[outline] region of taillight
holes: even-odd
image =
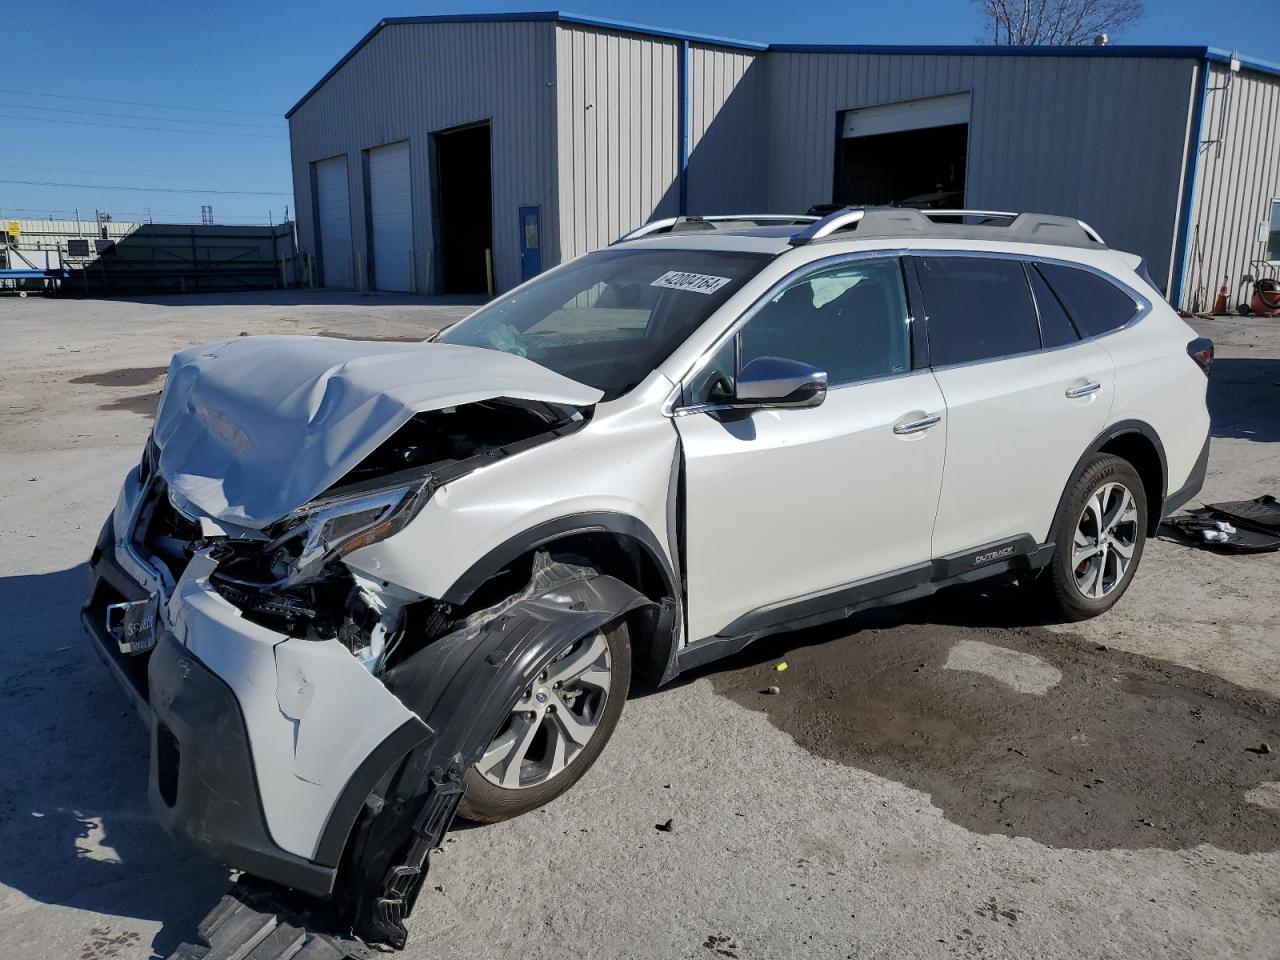
[[[1209,376],[1214,357],[1214,343],[1210,338],[1200,337],[1191,341],[1187,346],[1187,353],[1199,366],[1206,376]]]

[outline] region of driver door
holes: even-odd
[[[774,292],[687,382],[674,420],[683,444],[686,484],[686,556],[688,639],[749,632],[764,622],[781,622],[840,605],[837,595],[844,586],[928,564],[941,483],[946,428],[944,399],[930,369],[913,363],[911,318],[900,260],[885,257],[855,259],[819,270]],[[754,357],[773,356],[810,363],[828,373],[827,399],[815,408],[727,411],[715,405],[732,397],[737,373]]]

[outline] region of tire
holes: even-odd
[[[1237,313],[1241,316],[1248,316],[1251,312],[1251,307],[1248,303],[1242,302],[1237,304]]]
[[[1149,508],[1141,479],[1131,463],[1112,454],[1098,454],[1089,459],[1068,487],[1051,535],[1058,548],[1037,582],[1049,607],[1065,622],[1075,622],[1095,617],[1110,609],[1126,591],[1139,564],[1145,543]],[[1095,534],[1100,503],[1104,514],[1104,537]],[[1122,492],[1132,501],[1132,511],[1127,508]],[[1126,547],[1131,555],[1124,558]],[[1115,524],[1106,530],[1107,522]]]
[[[540,808],[569,790],[594,763],[613,734],[623,710],[631,679],[631,651],[626,621],[621,621],[571,643],[538,679],[547,678],[547,686],[542,690],[537,679],[493,738],[484,758],[465,773],[465,791],[457,813],[469,822],[496,823]],[[559,719],[567,708],[576,721],[587,717],[591,698],[597,696],[604,694],[590,733],[561,769],[538,781],[538,775],[554,767],[552,737],[561,737],[566,754],[572,746]],[[579,681],[578,691],[567,704],[559,690],[572,690],[572,681],[565,681],[565,687],[552,689],[556,663],[564,660],[572,667],[575,659],[589,658],[596,640],[602,640],[607,659],[602,651],[586,670],[593,673],[605,662],[608,675],[601,688]],[[492,761],[512,742],[516,751],[527,734],[526,722],[536,727],[528,741],[526,759],[519,761],[520,773],[512,761]],[[509,788],[495,782],[527,778],[534,782]],[[549,701],[544,707],[534,698],[545,693]],[[522,711],[522,702],[534,709]],[[495,764],[482,772],[487,762]]]

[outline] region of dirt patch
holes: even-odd
[[[975,832],[1028,837],[1045,845],[1078,849],[1215,847],[1242,853],[1280,849],[1280,810],[1273,801],[1280,778],[1280,702],[1206,674],[1036,627],[1009,626],[1009,595],[967,590],[825,628],[765,639],[709,676],[717,692],[759,712],[813,754],[858,767],[928,793],[947,818]]]
[[[154,419],[158,406],[161,393],[158,391],[150,393],[123,397],[100,404],[98,409],[110,411],[120,410],[139,414]]]
[[[349,332],[327,330],[319,332],[319,336],[339,339],[363,341],[388,342],[420,343],[425,341],[427,337],[420,335],[383,335],[357,334]]]
[[[136,387],[148,385],[166,374],[168,369],[167,365],[157,367],[146,367],[124,368],[98,373],[84,375],[68,380],[72,384],[87,384],[111,387]]]

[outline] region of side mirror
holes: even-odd
[[[799,408],[816,407],[824,401],[827,389],[827,373],[810,364],[780,357],[759,357],[747,363],[738,374],[733,405],[745,408]]]

